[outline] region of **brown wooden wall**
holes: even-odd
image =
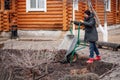
[[[39,29],[51,29],[55,30],[57,29],[61,30],[65,30],[69,29],[70,19],[72,19],[72,4],[69,0],[69,3],[68,0],[47,0],[47,12],[26,12],[26,0],[17,0],[17,17],[19,29],[36,29],[34,30]],[[85,3],[81,3],[80,1],[79,6],[79,10],[77,11],[75,11],[76,19],[77,20],[83,19],[84,14],[83,16],[83,14],[86,8],[86,7]]]
[[[47,0],[47,12],[26,12],[26,0],[17,0],[17,16],[19,29],[55,29],[53,30],[57,29],[61,29],[62,31],[63,23],[63,4],[61,0]]]
[[[2,18],[3,14],[2,16],[2,12],[0,12],[0,31],[2,31],[3,22],[1,21],[3,21]]]
[[[82,19],[84,19],[84,14],[83,16],[85,9],[86,11],[86,8],[87,4],[86,6],[84,2],[79,2],[79,4],[78,9],[80,10],[75,10],[75,20],[80,21]],[[69,29],[70,25],[70,20],[72,20],[72,10],[73,6],[72,8],[72,3],[67,3],[67,29]],[[77,29],[77,26],[76,27]]]
[[[44,29],[48,30],[52,29],[50,30],[68,30],[70,25],[70,19],[72,19],[72,3],[68,2],[68,0],[47,0],[47,12],[26,12],[26,0],[11,0],[11,10],[4,10],[4,0],[0,0],[1,1],[0,18],[0,31],[9,31],[12,20],[16,20],[17,21],[16,25],[17,24],[19,29],[28,30],[40,30]],[[116,24],[120,24],[120,7],[118,12],[117,10],[116,12],[116,0],[111,0],[111,11],[107,13],[108,17],[108,25]],[[99,17],[102,24],[104,24],[104,6],[103,2],[99,2],[96,0],[92,0],[93,6],[95,9]],[[79,10],[77,11],[75,11],[76,20],[78,20],[78,21],[84,18],[84,12],[87,8],[88,10],[86,3],[82,2],[79,2]]]
[[[120,23],[120,0],[118,2],[118,8],[116,12],[116,8],[114,11],[117,13],[115,13],[115,17],[116,21],[115,19],[117,25],[118,24]],[[117,5],[115,1],[114,5],[116,5]],[[115,7],[116,6],[114,6],[114,7]]]
[[[5,10],[4,5],[4,0],[0,0],[1,5],[0,6],[1,6],[0,11],[0,31],[10,31],[11,21],[12,23],[13,18],[16,19],[18,18],[15,16],[14,17],[12,16],[16,14],[15,9],[15,0],[10,0],[10,10]],[[17,23],[16,22],[16,24],[17,24]]]
[[[47,0],[47,12],[26,12],[26,0],[17,0],[17,20],[19,28],[20,29],[50,29],[54,30],[58,29],[61,30],[65,30],[69,29],[70,19],[72,19],[72,3],[68,3],[71,1],[68,2],[68,0]],[[111,0],[111,11],[107,13],[108,17],[107,16],[108,24],[108,25],[117,24],[115,23],[120,23],[119,16],[120,18],[120,11],[118,14],[116,11],[116,0]],[[99,17],[102,24],[104,24],[104,6],[103,2],[99,2],[96,0],[92,0],[92,2],[93,6],[97,13]],[[84,18],[84,14],[83,16],[85,10],[87,9],[87,5],[83,2],[79,2],[79,10],[77,11],[75,11],[76,20],[78,20],[79,22],[79,20]]]
[[[107,12],[107,20],[108,20],[108,25],[116,24],[116,23],[120,23],[120,20],[116,18],[120,17],[120,12],[118,13],[118,16],[116,11],[116,0],[111,0],[111,11],[110,12],[109,11]],[[99,2],[97,1],[97,3],[96,3],[96,11],[98,15],[102,24],[104,24],[104,5],[103,2]],[[119,11],[120,11],[120,10]]]

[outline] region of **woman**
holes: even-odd
[[[87,43],[88,41],[90,45],[89,48],[90,53],[89,57],[89,61],[88,59],[87,63],[93,63],[94,60],[101,60],[100,54],[98,48],[96,46],[96,42],[98,39],[98,34],[96,28],[96,22],[94,16],[95,15],[88,10],[87,9],[84,13],[84,21],[82,20],[80,20],[80,22],[75,21],[71,21],[75,23],[74,24],[78,25],[80,23],[85,26],[84,31],[85,29],[85,34],[84,39]],[[96,53],[96,57],[94,59],[94,51]]]

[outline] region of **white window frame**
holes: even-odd
[[[43,8],[30,8],[30,3],[31,5],[30,0],[26,0],[26,12],[33,11],[42,11],[46,12],[47,10],[47,0],[43,0],[45,1],[44,4],[45,7]],[[36,3],[38,3],[38,0],[36,0]]]
[[[73,7],[74,5],[74,10],[77,10],[78,12],[78,8],[79,4],[78,0],[74,0],[74,4]]]
[[[111,0],[105,0],[107,1],[106,4],[106,11],[111,11]]]

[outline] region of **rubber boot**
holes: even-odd
[[[88,58],[90,59],[86,62],[89,63],[93,63],[94,59],[95,58]]]
[[[93,59],[97,61],[100,60],[101,60],[101,56],[97,56]]]

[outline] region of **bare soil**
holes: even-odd
[[[61,64],[58,62],[56,61],[63,59],[65,53],[60,51],[57,51],[56,48],[60,45],[61,41],[62,40],[54,41],[55,40],[47,41],[22,41],[12,40],[8,40],[4,42],[4,46],[3,49],[0,49],[0,80],[98,80],[98,77],[99,75],[99,79],[102,80],[119,80],[120,78],[120,50],[116,51],[112,51],[112,49],[104,48],[106,49],[100,49],[99,48],[102,59],[101,61],[95,62],[91,65],[86,64],[87,57],[80,57],[79,60],[71,65],[69,64]],[[88,56],[89,54],[89,48],[87,47],[84,49],[83,49],[78,52],[77,53],[81,56]],[[98,76],[97,76],[95,78],[92,76],[97,74]],[[96,74],[88,74],[90,73],[94,73]],[[10,55],[8,54],[13,54],[15,55]],[[77,73],[77,77],[76,75]]]
[[[99,77],[93,77],[95,76],[89,77],[88,73],[96,73],[91,75],[101,76],[102,79],[104,76],[103,74],[107,75],[109,73],[105,73],[115,68],[115,67],[119,66],[113,63],[110,63],[102,61],[96,61],[92,64],[87,64],[86,62],[87,58],[85,57],[80,58],[75,62],[71,64],[62,64],[58,62],[58,61],[64,57],[65,53],[65,51],[58,51],[45,49],[43,50],[28,50],[6,49],[0,49],[0,80],[72,80],[70,77],[76,75],[80,76],[81,75],[87,75],[81,78],[80,77],[76,79],[73,77],[71,77],[75,79],[73,80],[99,80]],[[69,78],[70,79],[66,79],[66,76],[69,75]],[[86,79],[86,76],[90,78]]]

